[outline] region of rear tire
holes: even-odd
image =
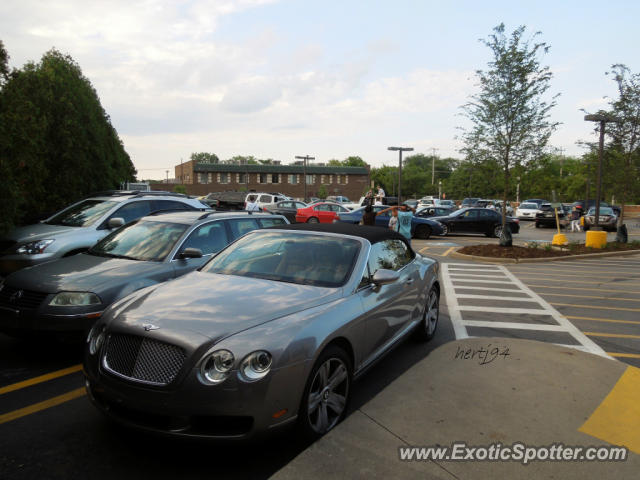
[[[501,236],[502,230],[502,225],[498,225],[494,227],[493,232],[492,232],[494,237],[498,238]]]
[[[319,222],[318,218],[314,217],[312,217],[307,220],[307,223],[319,223]]]
[[[345,416],[350,398],[352,378],[352,367],[350,358],[343,349],[335,345],[330,345],[320,355],[316,361],[307,380],[301,401],[298,419],[303,435],[312,440],[319,438],[336,426]]]

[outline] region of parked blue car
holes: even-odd
[[[427,239],[432,235],[442,235],[444,231],[442,225],[437,221],[422,217],[414,216],[412,220],[412,238]],[[365,207],[361,207],[348,213],[338,213],[336,221],[357,224],[361,221],[363,216]],[[376,216],[376,226],[387,227],[390,219],[390,211],[384,214]],[[389,207],[386,205],[375,205],[372,209],[377,213]]]

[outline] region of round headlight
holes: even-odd
[[[272,357],[270,353],[265,351],[255,351],[248,355],[241,363],[240,369],[239,371],[242,379],[246,381],[256,381],[266,376],[270,370],[272,363]]]
[[[200,367],[201,379],[203,383],[212,384],[218,384],[224,381],[229,375],[234,365],[235,361],[234,355],[229,350],[217,350],[212,353],[207,355],[203,360]]]
[[[99,350],[103,343],[106,335],[105,331],[106,327],[105,325],[98,325],[96,324],[91,330],[87,339],[89,346],[89,353],[94,356]]]

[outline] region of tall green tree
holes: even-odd
[[[4,196],[21,198],[18,210],[2,209],[0,225],[4,230],[23,219],[31,220],[63,207],[95,191],[116,188],[123,182],[134,180],[136,171],[89,80],[83,74],[78,64],[70,57],[52,49],[44,55],[39,63],[28,62],[22,69],[12,70],[0,93],[0,162],[4,171],[7,167],[13,170],[13,178],[3,180],[2,191],[9,190]]]
[[[540,65],[540,57],[550,49],[544,41],[537,43],[524,39],[525,27],[521,26],[506,36],[504,23],[494,28],[494,34],[480,41],[491,50],[492,58],[485,69],[476,71],[480,91],[471,97],[469,102],[462,106],[464,114],[471,122],[471,126],[463,130],[463,152],[468,159],[497,161],[502,166],[504,187],[502,224],[504,229],[506,218],[506,201],[508,196],[510,172],[514,166],[524,164],[540,155],[558,124],[549,119],[550,111],[555,105],[555,95],[547,102],[545,95],[550,87],[552,76],[549,67]]]
[[[614,64],[608,74],[612,75],[617,86],[618,97],[610,101],[610,114],[618,119],[620,123],[608,123],[605,131],[611,139],[610,149],[614,159],[621,164],[618,170],[622,174],[619,182],[622,204],[622,213],[619,219],[619,226],[623,221],[625,204],[633,198],[634,188],[638,185],[640,164],[640,74],[631,72],[629,68],[622,64]]]
[[[215,153],[201,152],[195,152],[191,154],[190,159],[191,161],[195,161],[195,163],[211,163],[215,164],[219,163],[219,158]]]

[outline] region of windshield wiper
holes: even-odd
[[[139,261],[140,259],[133,257],[125,255],[114,254],[109,252],[99,251],[91,249],[87,252],[89,253],[98,256],[106,257],[111,258],[115,258],[126,259],[130,260]]]

